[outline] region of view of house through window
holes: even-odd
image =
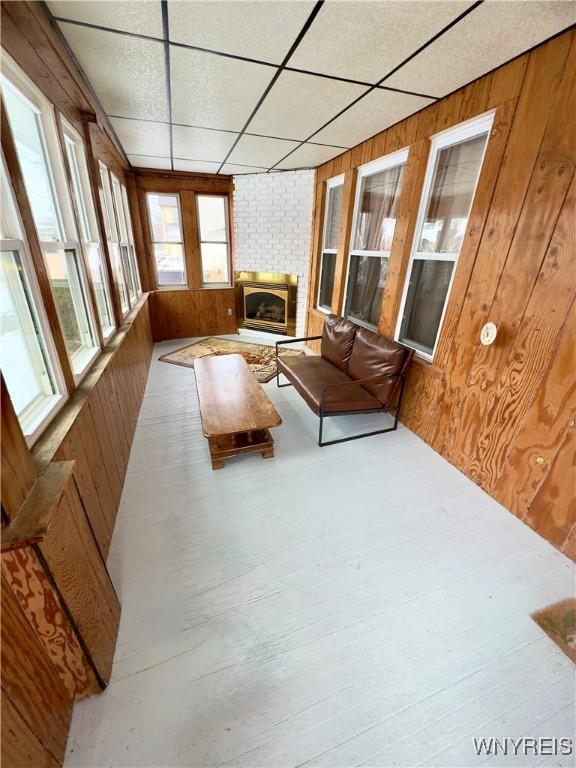
[[[331,311],[336,261],[339,228],[344,177],[340,176],[333,179],[328,180],[326,191],[325,218],[320,269],[319,291],[317,305],[321,310]]]
[[[153,254],[159,286],[172,285],[186,285],[186,278],[183,237],[181,222],[179,198],[178,194],[169,194],[147,193],[147,201],[150,224]]]
[[[230,285],[228,224],[227,217],[227,196],[197,195],[196,199],[197,203],[202,270],[202,279],[203,285]]]
[[[388,270],[388,263],[393,240],[407,152],[404,150],[365,166],[359,171],[353,230],[349,262],[345,304],[345,315],[351,319],[375,329],[379,322],[383,293]]]
[[[399,320],[398,339],[428,357],[433,356],[456,264],[464,238],[492,119],[491,114],[464,126],[457,127],[438,137],[432,145],[420,219],[408,270],[403,302]]]

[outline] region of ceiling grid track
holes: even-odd
[[[328,121],[321,126],[274,164],[267,172],[269,173],[302,146],[311,140],[316,135],[381,85],[385,81],[398,71],[410,61],[440,38],[453,27],[484,3],[485,0],[476,0],[476,2],[454,19],[436,34],[400,63],[373,85],[368,88],[366,92],[360,95]]]
[[[219,174],[244,133],[268,95],[294,52],[311,26],[314,20],[324,4],[324,0],[318,0],[306,21],[275,74],[257,103],[224,159],[218,171]]]
[[[169,26],[168,5],[167,0],[161,0],[162,20],[163,32],[164,40],[163,44],[164,48],[164,57],[167,95],[169,124],[169,138],[170,156],[171,170],[174,171],[173,131],[172,114],[172,100],[171,81],[170,58]]]
[[[113,2],[105,9],[71,3],[70,10],[62,0],[41,2],[52,24],[93,91],[100,94],[111,138],[136,167],[224,174],[267,173],[317,167],[543,43],[572,25],[568,13],[550,0],[552,10],[534,11],[534,28],[521,27],[524,12],[507,10],[513,3],[487,3],[483,0],[456,1],[429,12],[427,2],[417,3],[421,10],[397,10],[397,3],[376,0],[371,11],[361,5],[338,11],[338,3],[321,0],[285,3],[284,8],[246,11],[233,2],[228,15],[214,14],[206,1],[185,11],[181,2],[169,8],[169,0],[158,0],[138,10],[137,3],[127,3],[122,12]],[[502,50],[500,30],[511,30],[511,43]]]

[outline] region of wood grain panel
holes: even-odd
[[[238,331],[235,304],[235,292],[233,288],[218,289],[179,290],[158,290],[151,295],[151,319],[154,342],[168,339],[220,334],[232,334]],[[229,308],[233,314],[228,314]]]
[[[56,585],[80,634],[94,666],[102,680],[107,683],[110,676],[120,614],[120,605],[110,578],[83,510],[82,503],[75,484],[71,483],[65,491],[49,531],[38,548],[48,567]],[[78,573],[82,573],[82,579],[78,579]]]
[[[57,768],[62,764],[54,755],[45,748],[3,690],[0,695],[1,709],[1,761],[5,768]]]
[[[1,579],[2,627],[1,657],[2,675],[2,692],[12,703],[23,720],[45,750],[49,752],[58,764],[63,758],[72,708],[72,699],[47,655],[43,646],[28,622],[3,573]],[[39,752],[35,743],[29,747],[35,753]],[[25,734],[20,733],[20,740],[25,740]],[[15,748],[9,741],[7,749]]]
[[[2,452],[1,453],[1,499],[3,512],[7,519],[3,519],[3,524],[13,519],[35,483],[37,476],[37,472],[21,429],[3,378],[0,373],[0,397]]]
[[[576,498],[574,491],[576,484],[576,425],[573,419],[566,431],[563,441],[548,474],[531,504],[524,520],[539,532],[553,544],[574,558],[573,544],[569,538],[576,525]]]
[[[75,632],[60,601],[59,595],[53,588],[43,568],[33,547],[29,546],[14,551],[2,553],[1,568],[30,624],[34,629],[71,698],[80,699],[100,692],[100,688],[92,667],[82,649]]]

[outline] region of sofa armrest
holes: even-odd
[[[299,342],[303,342],[311,340],[318,340],[322,338],[322,336],[313,336],[311,337],[306,337],[284,340],[275,342],[275,348],[276,352],[275,356],[278,357],[278,345],[285,345]]]

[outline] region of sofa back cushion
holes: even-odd
[[[348,373],[348,365],[352,352],[356,331],[356,326],[345,318],[335,315],[329,315],[325,319],[321,343],[321,353],[322,357],[345,373]]]
[[[409,354],[407,349],[400,344],[365,328],[358,328],[356,334],[352,353],[348,367],[348,374],[351,378],[359,380],[399,374],[404,371]],[[389,381],[383,384],[367,384],[363,386],[384,404],[389,406],[393,405],[392,399],[398,387],[398,381]]]

